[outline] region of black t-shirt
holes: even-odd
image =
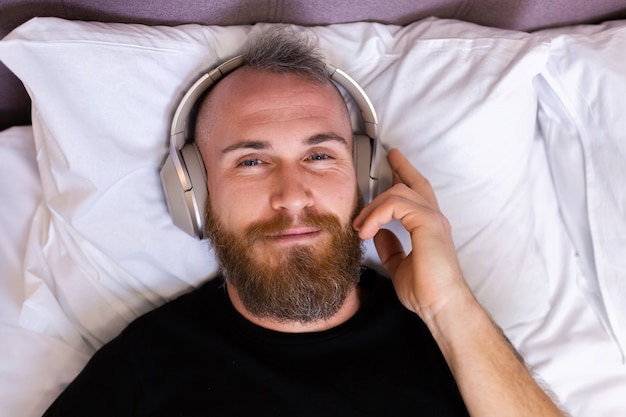
[[[256,326],[241,316],[230,303],[221,279],[217,278],[134,321],[118,337],[98,351],[82,372],[49,409],[44,416],[280,416],[468,416],[467,412],[448,367],[424,323],[399,303],[390,281],[366,269],[361,278],[363,301],[360,309],[350,320],[335,328],[321,332],[290,334],[273,331]]]

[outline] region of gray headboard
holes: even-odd
[[[622,0],[384,0],[212,0],[179,2],[170,0],[144,0],[140,2],[123,0],[94,1],[90,0],[0,0],[0,38],[22,23],[36,16],[55,16],[68,19],[167,25],[190,23],[221,25],[250,24],[261,22],[285,22],[306,25],[319,25],[358,21],[374,21],[383,23],[403,25],[430,16],[459,19],[488,26],[528,31],[580,23],[595,23],[606,20],[626,18],[626,1]],[[10,126],[30,123],[29,99],[21,83],[0,62],[0,131]]]

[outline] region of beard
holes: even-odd
[[[307,323],[331,318],[343,305],[349,292],[358,284],[363,253],[362,242],[350,222],[343,226],[337,216],[306,211],[298,220],[298,225],[319,228],[324,237],[314,245],[294,245],[287,248],[272,246],[269,236],[282,232],[294,224],[294,219],[283,213],[270,220],[257,222],[249,225],[241,235],[227,230],[212,211],[208,200],[206,212],[206,235],[210,239],[219,263],[224,280],[235,288],[245,308],[254,316],[273,319],[282,322],[294,322]],[[353,219],[363,206],[359,195],[351,217]]]

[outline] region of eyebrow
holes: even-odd
[[[252,149],[257,150],[266,149],[270,147],[269,143],[265,141],[244,140],[231,145],[226,147],[222,149],[220,153],[223,157],[227,153],[235,151],[239,149]]]
[[[228,153],[241,149],[263,150],[271,148],[270,142],[258,140],[243,140],[223,148],[220,153],[222,157]],[[342,136],[331,133],[323,133],[314,135],[304,140],[304,143],[308,145],[317,145],[326,142],[333,141],[338,142],[346,147],[349,147],[348,141],[344,138]]]
[[[315,145],[326,142],[331,141],[335,141],[340,143],[347,147],[349,146],[347,140],[341,136],[335,134],[329,133],[331,134],[319,134],[308,138],[305,142],[310,145]]]

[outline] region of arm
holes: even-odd
[[[456,380],[471,416],[564,416],[533,379],[504,336],[475,298],[466,284],[459,265],[448,222],[441,212],[430,184],[398,150],[389,152],[389,160],[395,176],[394,187],[379,196],[358,215],[353,224],[362,239],[373,238],[382,263],[390,274],[398,296],[403,305],[420,316],[429,328],[442,352]],[[393,219],[399,220],[411,235],[412,251],[407,257],[395,234],[380,228]]]

